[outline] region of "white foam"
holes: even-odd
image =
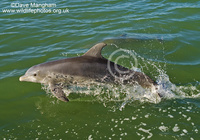
[[[88,140],[93,140],[92,135],[89,135],[88,138]]]
[[[163,125],[164,126],[160,126],[159,129],[160,130],[163,132],[166,132],[168,129],[168,127],[167,127]]]
[[[180,130],[180,129],[176,123],[172,130],[175,132],[181,131]]]
[[[147,136],[148,139],[152,137],[154,135],[150,132],[151,130],[152,129],[148,129],[148,130],[143,128],[139,128],[139,130],[150,135]]]

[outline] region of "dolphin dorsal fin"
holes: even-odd
[[[82,55],[85,56],[89,56],[102,58],[101,52],[102,48],[106,46],[108,44],[103,43],[99,43],[95,45],[91,48],[84,54]]]

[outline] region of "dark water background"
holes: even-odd
[[[121,1],[117,0],[105,1],[78,0],[74,1],[40,1],[34,0],[29,2],[25,1],[18,2],[25,4],[32,2],[39,3],[54,3],[57,7],[47,8],[52,10],[51,13],[2,13],[6,9],[22,9],[11,7],[12,1],[1,0],[0,13],[0,111],[0,139],[94,139],[182,139],[199,139],[200,123],[199,117],[200,113],[200,45],[200,2],[196,0],[177,0],[173,1],[169,0],[161,0]],[[69,57],[75,57],[81,55],[95,44],[103,41],[109,44],[115,44],[117,47],[110,45],[103,50],[103,55],[107,58],[117,49],[122,48],[128,50],[134,50],[139,64],[138,68],[147,74],[159,83],[163,87],[161,91],[167,95],[163,100],[157,102],[151,97],[144,101],[142,97],[135,97],[135,92],[130,91],[120,101],[109,95],[118,94],[117,92],[111,90],[112,93],[104,93],[105,97],[99,91],[94,91],[97,95],[91,96],[87,94],[75,93],[70,95],[70,103],[58,102],[57,99],[46,95],[40,84],[23,82],[19,82],[19,76],[23,75],[28,68],[39,63]],[[65,13],[53,13],[54,9],[66,10],[66,7],[69,11]],[[129,68],[129,60],[120,62],[124,66]],[[119,36],[126,33],[125,37]],[[143,91],[139,90],[137,94]]]

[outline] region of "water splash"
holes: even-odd
[[[147,89],[142,87],[139,85],[116,85],[108,83],[89,82],[79,83],[74,82],[73,84],[69,84],[70,82],[66,84],[62,83],[61,85],[66,95],[73,101],[96,101],[101,102],[104,106],[121,110],[128,104],[130,104],[136,101],[143,103],[147,102],[157,104],[164,100],[179,98],[193,98],[200,97],[200,91],[198,88],[199,82],[197,82],[197,85],[184,85],[178,86],[174,84],[170,81],[169,76],[167,75],[165,70],[166,64],[163,66],[159,63],[145,58],[134,52],[140,62],[140,68],[135,68],[136,71],[143,72],[144,68],[149,70],[154,69],[155,71],[149,74],[155,75],[154,79],[155,79],[158,85],[155,87]],[[50,88],[47,86],[43,86],[43,89],[48,93],[50,93]]]

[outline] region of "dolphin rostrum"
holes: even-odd
[[[55,97],[62,101],[68,102],[68,99],[64,93],[63,88],[58,84],[65,83],[84,82],[87,80],[97,82],[105,82],[103,83],[109,82],[119,84],[127,84],[131,85],[134,84],[138,84],[146,88],[152,87],[157,85],[150,77],[141,72],[134,71],[114,63],[104,58],[101,54],[101,49],[107,45],[104,43],[98,43],[89,50],[83,55],[78,57],[70,58],[63,59],[44,63],[33,66],[27,70],[25,74],[18,79],[21,81],[25,81],[39,83],[49,86],[52,93]],[[114,76],[110,73],[110,69],[116,75]],[[116,65],[119,68],[116,71]],[[109,70],[108,67],[108,61],[109,63]],[[125,78],[128,76],[130,78]]]

